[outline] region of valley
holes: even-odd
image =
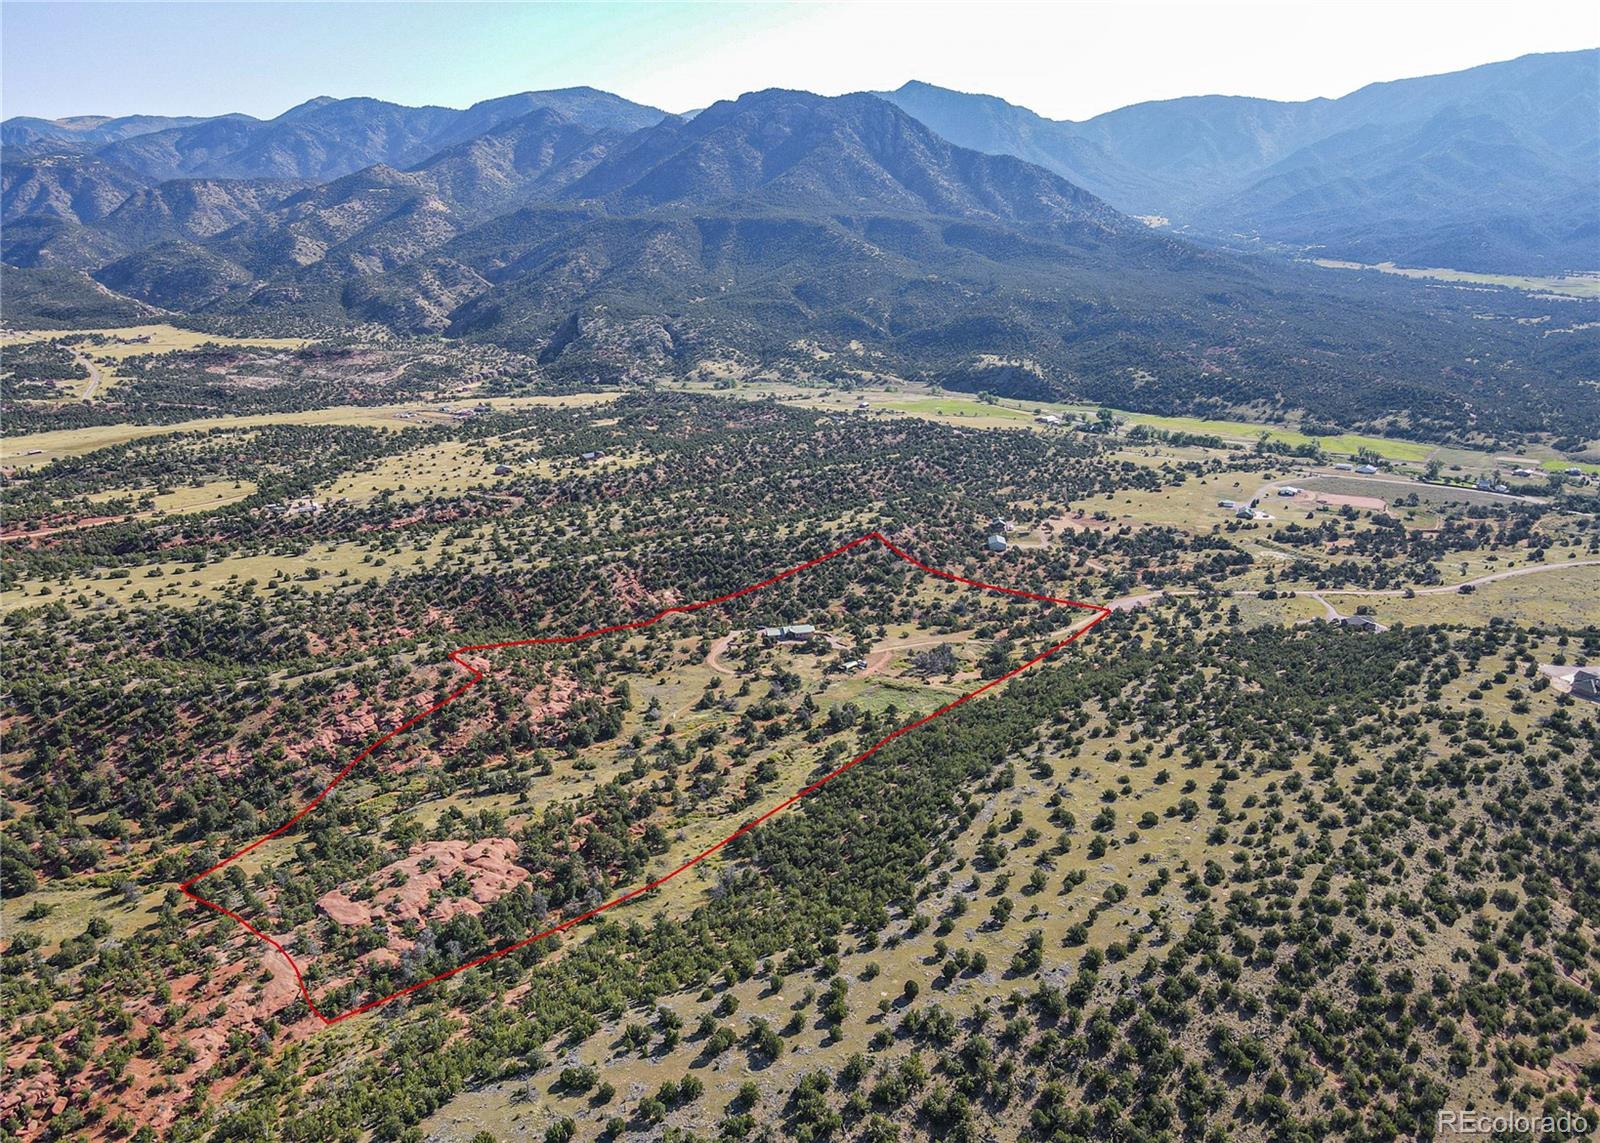
[[[1304,837],[1337,853],[1391,820],[1343,791],[1396,780],[1394,751],[1434,768],[1462,752],[1421,729],[1469,710],[1498,746],[1593,733],[1585,712],[1535,670],[1594,643],[1583,617],[1600,575],[1592,484],[1498,497],[1418,480],[1433,451],[1385,460],[1375,506],[1276,497],[1279,486],[1319,487],[1306,459],[1133,419],[1093,432],[1038,424],[1032,408],[903,390],[745,389],[599,395],[494,402],[468,418],[252,418],[160,433],[11,470],[12,499],[95,513],[126,500],[141,456],[161,456],[173,488],[233,488],[244,498],[216,506],[175,502],[117,522],[6,541],[5,592],[12,645],[35,665],[6,737],[51,739],[47,724],[110,747],[99,762],[36,747],[4,756],[16,828],[6,909],[18,967],[46,988],[16,1019],[26,1084],[5,1111],[24,1139],[44,1124],[21,1110],[64,1102],[97,1122],[191,1123],[158,1108],[167,1081],[206,1093],[217,1132],[242,1132],[279,1049],[304,1062],[313,1124],[357,1112],[320,1073],[338,1060],[367,1060],[394,1093],[417,1091],[410,1037],[475,1026],[478,1035],[432,1054],[453,1079],[426,1081],[444,1099],[409,1105],[424,1136],[463,1140],[571,1129],[582,1139],[667,1129],[698,1134],[891,1122],[906,1115],[935,1137],[972,1118],[1027,1136],[1059,1091],[1044,1069],[1090,1020],[1116,1043],[1125,987],[1162,988],[1246,871]],[[647,897],[536,945],[322,1032],[275,953],[233,923],[176,906],[171,888],[285,819],[365,745],[457,684],[445,648],[605,625],[729,591],[874,527],[937,568],[1115,606],[1114,617],[1031,673],[903,738]],[[196,887],[289,943],[321,1010],[344,1012],[669,871],[878,738],[1058,637],[1059,620],[861,554],[719,612],[703,611],[595,646],[497,652],[489,682],[386,748],[299,827]],[[1439,877],[1396,856],[1383,901],[1367,900],[1343,961],[1458,979],[1421,922],[1465,948],[1498,907],[1414,914]],[[1270,1013],[1236,986],[1174,1027],[1173,1051],[1206,1056],[1223,1028],[1299,1058]],[[1220,727],[1295,726],[1308,751],[1337,750],[1309,777],[1273,735],[1209,749],[1165,699],[1198,661],[1186,698],[1216,708]],[[114,1081],[43,1046],[65,1020],[87,1058],[122,1041],[83,1022],[112,999],[140,1049]],[[1420,1115],[1414,1089],[1379,1091],[1354,1114]],[[1488,1098],[1493,1084],[1470,1064],[1429,1099]],[[1291,908],[1354,892],[1340,871],[1291,893]],[[61,809],[28,793],[46,766],[79,795]],[[817,646],[762,645],[762,626],[813,625]],[[1427,676],[1374,663],[1437,646],[1444,656]],[[1471,795],[1459,809],[1474,831],[1517,829]],[[1488,633],[1511,642],[1472,670],[1446,666]],[[204,956],[206,973],[168,978],[156,948]],[[1338,820],[1283,812],[1314,791],[1341,799]],[[1258,496],[1272,519],[1239,520],[1217,501]],[[205,1012],[252,1013],[224,1039],[207,1033]],[[1445,1076],[1456,1034],[1417,1057]],[[1240,963],[1247,975],[1287,968],[1258,948]],[[1329,610],[1375,619],[1377,632],[1327,624]],[[162,674],[124,689],[130,653]],[[927,1099],[958,1084],[971,1094],[959,1111]],[[515,1063],[482,1070],[516,1029]],[[1499,1051],[1504,1033],[1473,1024],[1481,1051]],[[136,999],[170,978],[165,1011]],[[1547,1097],[1583,1092],[1539,1072]],[[319,511],[267,511],[298,496]],[[984,550],[999,517],[1006,551]],[[1403,954],[1383,932],[1416,932]],[[114,951],[150,948],[140,969]]]

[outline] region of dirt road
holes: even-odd
[[[1600,558],[1542,564],[1487,574],[1455,584],[1437,585],[1410,589],[1416,595],[1432,595],[1458,592],[1462,587],[1478,587],[1503,580],[1573,568],[1600,566]],[[1339,614],[1324,596],[1366,597],[1400,597],[1408,589],[1323,589],[1305,593],[1325,607],[1331,620]],[[1172,591],[1162,590],[1121,597],[1110,604],[1111,610],[1133,610],[1169,596],[1192,596],[1198,593],[1192,590]],[[1256,590],[1235,590],[1231,594],[1235,596],[1254,597],[1261,593]]]

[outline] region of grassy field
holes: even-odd
[[[1476,587],[1470,594],[1453,591],[1419,593],[1412,597],[1331,590],[1318,593],[1343,616],[1353,614],[1358,606],[1369,606],[1375,618],[1383,624],[1450,624],[1483,625],[1497,618],[1514,617],[1519,624],[1568,624],[1591,611],[1600,585],[1600,566],[1562,568],[1539,574],[1504,579]],[[1233,600],[1246,624],[1293,623],[1323,618],[1326,610],[1301,586],[1295,597],[1266,600],[1242,595]],[[1490,565],[1480,560],[1468,561],[1468,571],[1463,575],[1454,561],[1447,566],[1452,583],[1512,567],[1509,563]]]
[[[793,386],[753,385],[734,392],[750,397],[766,396],[833,413],[851,413],[864,401],[872,411],[889,411],[942,422],[978,427],[1023,427],[1033,424],[1036,414],[1049,413],[1064,416],[1094,416],[1096,406],[1005,400],[987,402],[961,394],[932,391],[921,385],[892,390],[867,389],[825,393]],[[1316,440],[1327,453],[1353,456],[1364,449],[1391,461],[1424,462],[1435,449],[1429,444],[1358,434],[1313,437],[1286,426],[1243,421],[1155,415],[1113,410],[1128,425],[1143,425],[1164,431],[1216,436],[1227,441],[1252,445],[1265,433],[1268,439],[1296,447]]]
[[[181,329],[164,323],[106,329],[8,330],[0,334],[0,345],[45,340],[78,335],[85,336],[96,335],[110,338],[106,344],[79,347],[93,356],[121,360],[133,357],[195,348],[207,344],[241,347],[276,348],[298,350],[311,344],[310,340],[297,338],[238,338]]]
[[[366,468],[348,471],[331,484],[318,490],[318,494],[326,499],[346,498],[359,505],[386,491],[402,501],[422,500],[434,495],[458,494],[474,486],[493,482],[492,467],[482,460],[482,446],[447,440],[443,444],[414,449],[373,461]]]
[[[109,425],[37,433],[0,439],[0,465],[22,468],[39,466],[63,456],[79,455],[104,447],[146,437],[223,428],[237,429],[276,424],[361,425],[397,429],[419,424],[444,423],[445,418],[415,401],[401,404],[366,406],[341,406],[297,412],[206,418],[161,425]],[[486,402],[500,411],[537,406],[571,406],[601,404],[615,400],[615,393],[489,398]],[[418,414],[411,419],[400,419],[400,413]]]
[[[297,556],[271,553],[225,557],[201,566],[175,562],[155,564],[125,579],[97,572],[57,579],[24,581],[0,599],[0,612],[61,601],[72,611],[88,611],[142,604],[150,600],[188,607],[201,600],[218,598],[223,592],[254,580],[264,592],[281,575],[289,585],[315,593],[363,579],[385,580],[397,573],[435,562],[445,555],[445,534],[439,533],[422,546],[406,546],[399,555],[375,556],[364,547],[353,544],[316,544]],[[459,566],[461,555],[450,554],[451,564]]]
[[[256,491],[255,483],[244,481],[222,480],[177,487],[164,492],[149,486],[133,486],[106,490],[87,497],[92,502],[103,502],[121,499],[140,499],[148,494],[152,499],[152,515],[183,514],[207,511],[250,496]]]
[[[1433,445],[1360,434],[1347,433],[1330,436],[1312,436],[1286,427],[1245,422],[1185,417],[1165,417],[1134,413],[1118,413],[1132,424],[1143,424],[1166,431],[1218,436],[1225,440],[1252,443],[1264,432],[1270,441],[1296,446],[1316,442],[1329,454],[1353,456],[1364,450],[1388,460],[1422,462],[1433,452]]]
[[[1313,259],[1316,265],[1332,269],[1357,270],[1372,270],[1418,279],[1430,279],[1509,288],[1533,292],[1548,293],[1579,298],[1600,298],[1600,273],[1585,273],[1549,276],[1498,275],[1439,268],[1406,268],[1387,262],[1372,265],[1328,259]]]
[[[1544,459],[1539,462],[1539,466],[1544,472],[1557,473],[1563,472],[1569,468],[1577,468],[1589,475],[1600,475],[1600,463],[1593,463],[1560,459]]]
[[[0,330],[0,347],[76,335],[106,337],[106,344],[78,344],[72,351],[90,372],[90,376],[77,384],[72,399],[100,396],[123,380],[115,366],[129,358],[197,348],[206,344],[241,347],[298,350],[312,343],[308,339],[288,338],[238,338],[206,334],[165,324],[151,324],[108,330]]]

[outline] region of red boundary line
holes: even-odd
[[[306,806],[274,830],[180,884],[181,892],[196,902],[234,920],[283,956],[295,975],[300,994],[313,1014],[330,1026],[557,934],[663,885],[879,751],[885,745],[1025,671],[1069,645],[1110,615],[1110,608],[969,579],[919,562],[876,530],[757,583],[712,599],[666,608],[647,619],[600,628],[574,635],[532,638],[460,647],[448,653],[448,658],[469,672],[470,678],[437,703],[388,731],[355,756]],[[192,886],[292,827],[314,810],[359,764],[383,744],[447,706],[484,679],[486,671],[459,658],[463,654],[535,645],[568,644],[599,636],[647,628],[671,614],[693,612],[754,593],[870,542],[877,542],[900,559],[928,574],[961,584],[1023,598],[1096,612],[1095,619],[1015,668],[883,737],[862,753],[776,805],[663,876],[537,934],[478,957],[439,974],[330,1017],[316,1007],[296,961],[282,944],[236,913],[194,892]]]

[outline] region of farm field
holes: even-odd
[[[1592,273],[1548,276],[1500,275],[1455,270],[1399,267],[1389,261],[1372,265],[1328,259],[1314,259],[1314,263],[1325,268],[1351,270],[1375,270],[1400,276],[1492,286],[1581,298],[1600,298],[1600,275]]]
[[[978,427],[1018,427],[1034,424],[1035,416],[1050,413],[1065,417],[1094,417],[1098,407],[1042,401],[1028,402],[1005,399],[986,401],[950,391],[929,393],[925,387],[909,384],[888,391],[864,387],[820,394],[798,387],[757,383],[742,387],[738,392],[748,396],[771,396],[801,405],[842,413],[855,412],[864,403],[868,410],[907,414],[954,424],[966,424]],[[1242,421],[1156,415],[1113,409],[1118,419],[1130,425],[1142,425],[1166,432],[1216,436],[1228,441],[1252,445],[1265,434],[1267,440],[1298,447],[1316,441],[1329,453],[1350,456],[1366,451],[1390,461],[1421,463],[1435,451],[1434,446],[1397,439],[1349,433],[1313,437],[1286,426]]]

